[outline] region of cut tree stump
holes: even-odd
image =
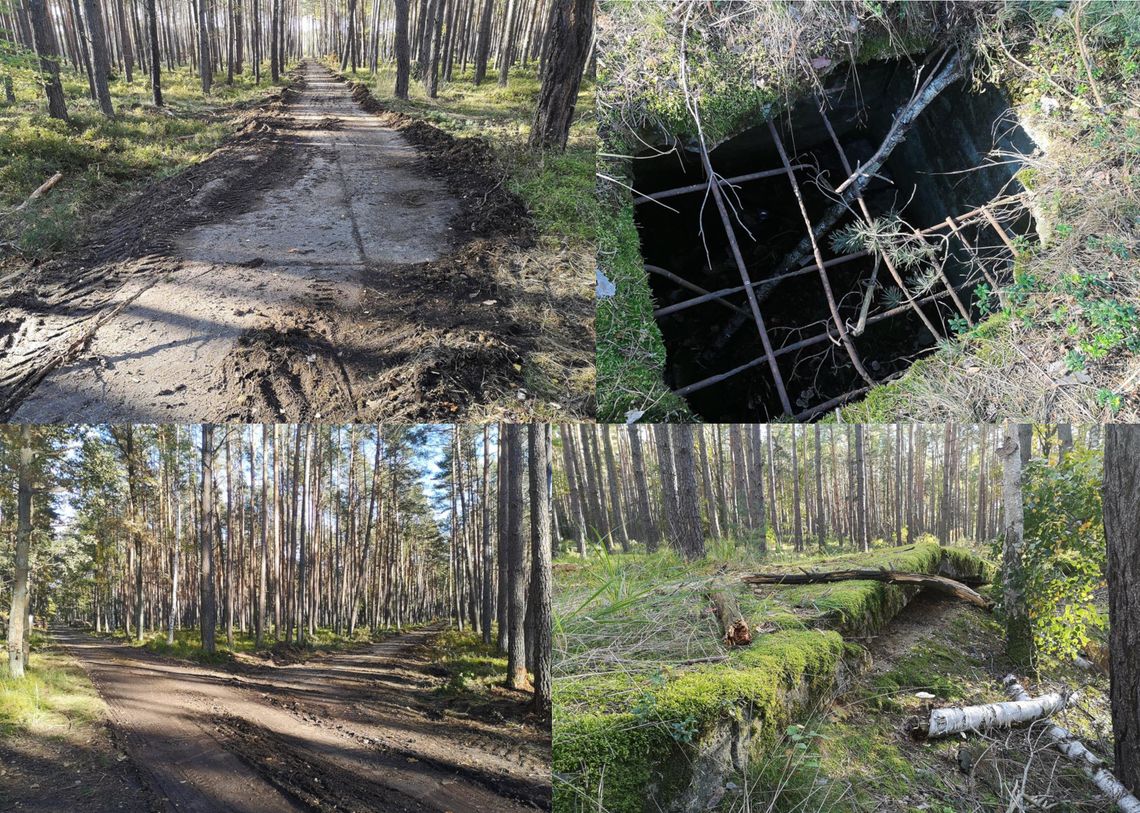
[[[1036,698],[972,706],[932,709],[928,721],[913,719],[906,725],[912,737],[918,740],[939,738],[965,732],[1010,728],[1018,724],[1030,723],[1051,715],[1065,708],[1070,698],[1056,692]]]
[[[1056,725],[1049,725],[1046,729],[1046,733],[1054,742],[1054,747],[1068,759],[1077,765],[1086,776],[1124,813],[1140,813],[1140,800],[1125,787],[1105,766],[1102,760],[1091,752],[1065,729]],[[1015,701],[1022,701],[1031,699],[1029,695],[1013,675],[1007,675],[1003,681],[1007,694]]]
[[[868,569],[852,569],[829,571],[779,574],[775,573],[757,573],[742,577],[743,581],[750,584],[796,585],[826,583],[860,580],[868,580],[894,584],[917,585],[966,601],[988,611],[992,610],[993,602],[962,583],[949,578],[918,573]]]
[[[750,644],[752,640],[752,634],[748,624],[744,618],[737,601],[729,592],[722,590],[708,592],[707,597],[711,604],[715,615],[720,625],[723,643],[728,647],[741,646]]]

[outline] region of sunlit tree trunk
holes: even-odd
[[[201,484],[199,537],[200,557],[200,590],[201,628],[203,649],[211,655],[216,651],[215,635],[216,629],[216,604],[214,584],[214,509],[213,440],[214,424],[204,424],[202,428],[201,447]]]
[[[1022,490],[1022,457],[1019,441],[1024,435],[1016,424],[1005,424],[1003,439],[998,451],[1003,463],[1003,497],[1005,522],[1002,564],[1003,595],[1002,608],[1006,629],[1007,655],[1014,664],[1024,668],[1034,668],[1037,659],[1024,588],[1023,552],[1024,540]]]
[[[530,590],[527,599],[534,613],[534,639],[531,643],[535,677],[534,709],[541,714],[549,713],[551,706],[551,578],[552,555],[550,522],[551,516],[550,504],[552,472],[549,453],[550,425],[529,424],[529,442],[530,464],[529,469],[532,557]]]
[[[32,530],[32,501],[33,429],[27,423],[20,425],[17,473],[17,526],[14,556],[14,570],[7,637],[9,676],[16,679],[24,678],[29,654],[28,607],[29,583],[29,565]]]

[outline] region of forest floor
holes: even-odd
[[[110,731],[134,767],[148,793],[119,799],[120,809],[232,810],[237,811],[332,810],[469,813],[550,809],[549,724],[528,714],[525,695],[502,690],[481,694],[458,692],[448,659],[441,657],[438,641],[448,635],[437,627],[413,631],[347,651],[282,663],[242,655],[226,668],[209,668],[168,659],[141,648],[72,630],[55,630],[57,641],[80,662],[109,709]],[[36,792],[24,791],[13,810],[60,809],[37,807]],[[78,811],[109,809],[77,798],[68,807]],[[23,769],[34,776],[34,765]]]
[[[555,809],[561,813],[585,813],[601,798],[606,813],[635,813],[651,792],[658,803],[735,813],[762,810],[772,813],[862,813],[866,811],[968,813],[1030,809],[1073,811],[1104,809],[1094,789],[1049,746],[1039,726],[1001,735],[914,742],[906,732],[907,723],[936,707],[1004,701],[1001,679],[1009,672],[1002,631],[992,615],[965,603],[871,582],[749,588],[738,579],[748,571],[856,566],[932,572],[940,558],[964,575],[993,575],[976,550],[940,549],[929,537],[915,546],[877,548],[869,554],[826,556],[763,555],[719,539],[703,561],[685,564],[670,553],[611,555],[582,562],[568,558],[556,561],[555,718]],[[1053,663],[1021,682],[1031,694],[1078,689],[1080,697],[1058,720],[1104,758],[1112,759],[1106,677]],[[731,592],[754,633],[750,646],[725,648],[707,596],[713,588]]]
[[[527,242],[527,207],[493,182],[489,148],[473,140],[462,143],[435,128],[384,121],[357,103],[358,96],[321,65],[305,62],[283,97],[245,116],[238,137],[196,166],[156,184],[118,211],[107,227],[73,255],[0,280],[0,298],[8,314],[0,324],[0,417],[39,422],[346,419],[367,420],[454,420],[478,405],[480,413],[527,415],[534,411],[520,382],[529,340],[540,332],[538,308],[511,308],[531,295],[497,271],[494,254],[513,242]]]

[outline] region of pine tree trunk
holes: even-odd
[[[519,690],[526,689],[526,649],[525,630],[527,573],[525,543],[522,526],[523,482],[524,477],[521,433],[519,424],[508,424],[506,430],[506,443],[508,459],[508,501],[512,508],[510,512],[507,531],[508,578],[508,625],[509,633],[507,643],[508,668],[507,681],[508,688]]]
[[[678,532],[673,541],[675,548],[688,562],[700,558],[704,555],[704,539],[700,519],[698,489],[693,458],[692,427],[689,423],[670,426],[669,431],[673,445],[672,453],[676,471]]]
[[[397,98],[404,99],[408,98],[410,75],[409,10],[409,0],[395,0],[395,52],[397,67],[394,94]]]
[[[200,561],[200,597],[202,642],[204,651],[210,654],[215,653],[216,604],[214,584],[214,513],[213,438],[214,424],[204,424],[202,428],[201,447],[201,483],[199,539]]]
[[[1140,655],[1140,570],[1140,425],[1109,425],[1105,427],[1104,523],[1108,549],[1107,572],[1109,591],[1109,644],[1111,685],[1110,689],[1117,778],[1134,793],[1140,793]]]
[[[59,64],[50,30],[45,0],[28,0],[28,9],[30,17],[34,47],[39,59],[43,85],[48,105],[49,116],[57,119],[68,120],[65,98],[59,76]]]
[[[826,537],[823,483],[822,471],[823,471],[821,427],[817,422],[814,426],[815,456],[817,511],[816,521],[817,543],[820,552],[825,551]]]
[[[31,426],[25,423],[20,426],[17,477],[17,525],[13,567],[14,571],[8,627],[8,659],[9,677],[17,679],[24,679],[28,656],[27,643],[29,639],[28,623],[29,565],[32,530],[32,500],[33,490],[32,477],[33,451]]]
[[[703,488],[709,523],[710,531],[714,538],[720,538],[722,533],[715,496],[713,490],[704,430],[704,426],[698,426],[696,430]]]
[[[546,35],[547,39],[542,66],[542,81],[529,140],[531,146],[564,150],[572,123],[581,80],[593,35],[594,0],[553,0]]]
[[[638,532],[649,554],[655,552],[658,548],[660,542],[658,525],[653,519],[649,501],[649,489],[645,469],[645,464],[639,427],[630,424],[627,428],[629,437],[634,490],[637,496],[639,513]]]
[[[764,485],[765,474],[764,455],[763,451],[764,447],[760,424],[751,424],[748,441],[744,447],[751,453],[749,467],[751,474],[749,480],[750,500],[753,504],[756,520],[756,526],[755,531],[758,542],[758,549],[761,554],[767,554],[767,516],[765,510]]]
[[[531,539],[532,543],[531,578],[528,604],[533,610],[535,636],[531,644],[535,678],[534,709],[541,714],[548,714],[551,708],[551,581],[552,554],[550,521],[551,517],[550,503],[552,471],[549,450],[551,428],[549,424],[533,424],[529,425]]]

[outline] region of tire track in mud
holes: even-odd
[[[224,809],[248,813],[296,810],[420,813],[513,813],[550,807],[549,794],[534,801],[520,801],[509,777],[466,770],[459,762],[394,747],[384,738],[366,736],[348,724],[303,710],[327,711],[315,698],[327,701],[330,693],[345,705],[356,704],[380,715],[384,709],[410,708],[419,702],[411,693],[418,689],[388,665],[432,630],[400,636],[377,645],[377,650],[338,654],[296,665],[287,681],[269,681],[264,675],[282,667],[256,667],[241,674],[229,674],[166,659],[136,648],[66,630],[59,639],[80,660],[109,706],[113,720],[147,782],[166,799],[170,809],[200,811]],[[406,716],[393,724],[423,724],[415,736],[420,740],[447,726],[435,721],[415,723],[415,716]],[[431,754],[447,754],[457,743],[442,733]],[[384,704],[368,702],[384,696]]]

